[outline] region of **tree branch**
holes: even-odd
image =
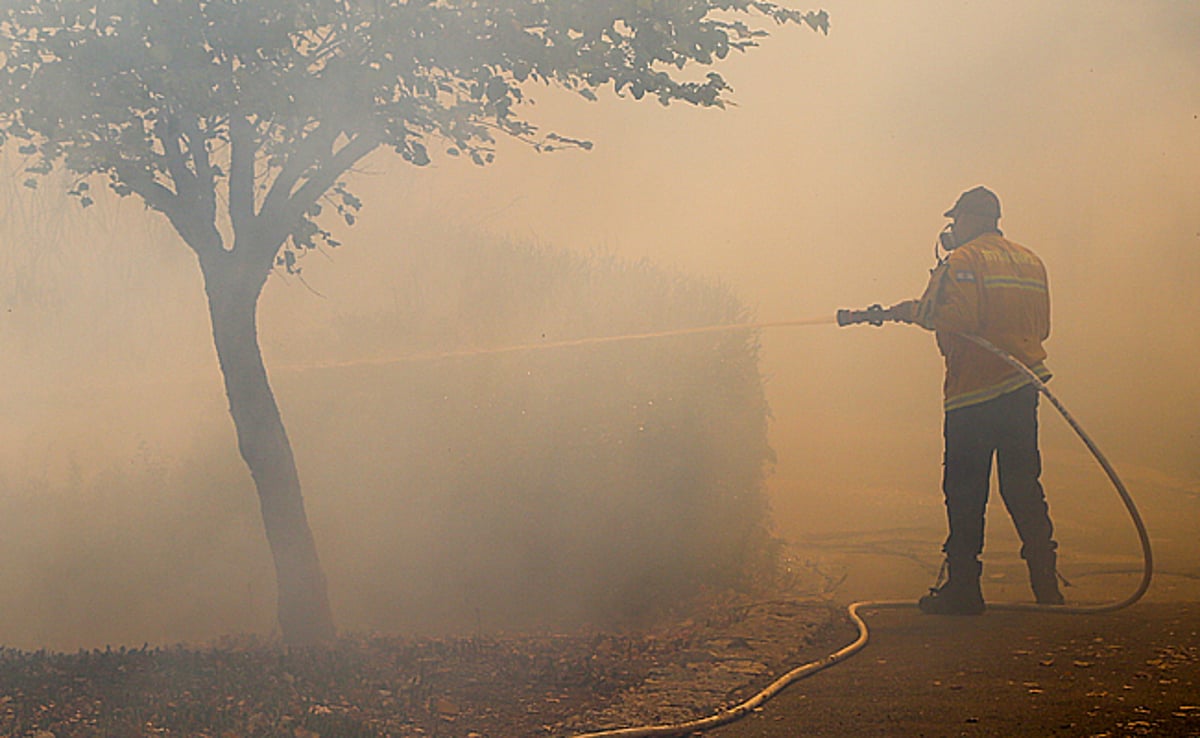
[[[155,124],[154,129],[162,145],[168,171],[175,185],[176,194],[186,198],[192,196],[196,189],[196,177],[186,166],[179,139],[180,135],[173,115],[163,115]]]
[[[176,208],[179,200],[179,196],[163,185],[156,182],[150,172],[130,163],[117,163],[113,169],[117,181],[126,185],[136,194],[142,198],[149,207],[170,216],[172,210]]]
[[[203,205],[205,217],[215,225],[216,211],[216,173],[209,157],[205,137],[196,118],[189,117],[182,121],[184,135],[188,142],[188,151],[192,160],[196,180],[200,186],[196,195],[197,204]]]
[[[317,200],[336,183],[338,178],[381,144],[377,137],[364,133],[360,133],[352,138],[341,149],[337,151],[326,165],[320,167],[290,199],[293,204],[302,203],[301,212]]]
[[[269,240],[275,249],[285,240],[305,212],[336,183],[338,178],[380,145],[379,138],[365,134],[358,134],[340,149],[326,163],[319,165],[303,185],[284,201],[277,201],[270,210],[265,205],[260,214],[265,230],[273,234]],[[271,195],[276,194],[273,186]]]
[[[260,216],[268,219],[273,218],[284,209],[291,198],[296,184],[311,167],[317,166],[321,159],[330,152],[338,132],[329,124],[320,125],[302,139],[295,149],[287,158],[282,170],[273,182],[260,210]]]
[[[189,247],[202,257],[221,250],[221,237],[211,219],[206,221],[191,208],[187,200],[156,181],[150,171],[130,164],[115,164],[113,171],[115,178],[144,200],[149,207],[164,214]]]
[[[254,129],[243,114],[235,114],[230,117],[231,163],[229,186],[229,214],[235,234],[240,232],[251,223],[254,215],[254,167],[256,147],[253,141]]]

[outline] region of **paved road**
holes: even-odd
[[[792,738],[808,736],[1200,736],[1200,603],[1149,601],[1116,613],[1080,616],[994,612],[979,617],[955,618],[924,616],[915,611],[882,611],[868,615],[872,639],[866,648],[842,664],[793,685],[752,716],[704,734],[713,738]],[[819,657],[854,639],[855,632],[849,624],[812,654]]]

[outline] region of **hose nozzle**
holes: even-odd
[[[878,327],[883,325],[885,321],[895,321],[891,310],[883,308],[880,304],[874,304],[863,310],[855,310],[841,309],[837,311],[837,324],[842,327],[849,325],[865,323]]]

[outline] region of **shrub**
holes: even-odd
[[[304,474],[319,539],[339,542],[322,548],[341,621],[377,627],[490,627],[619,622],[648,615],[695,588],[741,585],[769,553],[768,512],[763,481],[774,457],[767,441],[768,410],[758,369],[758,336],[749,329],[591,343],[583,339],[745,323],[751,314],[724,286],[609,256],[588,256],[538,247],[461,241],[435,248],[405,247],[404,282],[389,310],[339,317],[333,342],[342,356],[419,357],[307,372],[286,381],[296,397],[282,398],[292,428],[320,428],[297,457],[315,454],[357,462]],[[576,345],[537,348],[574,340]]]

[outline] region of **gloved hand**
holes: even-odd
[[[918,301],[914,299],[904,301],[896,304],[888,308],[891,318],[897,322],[912,323],[916,322],[916,308]]]

